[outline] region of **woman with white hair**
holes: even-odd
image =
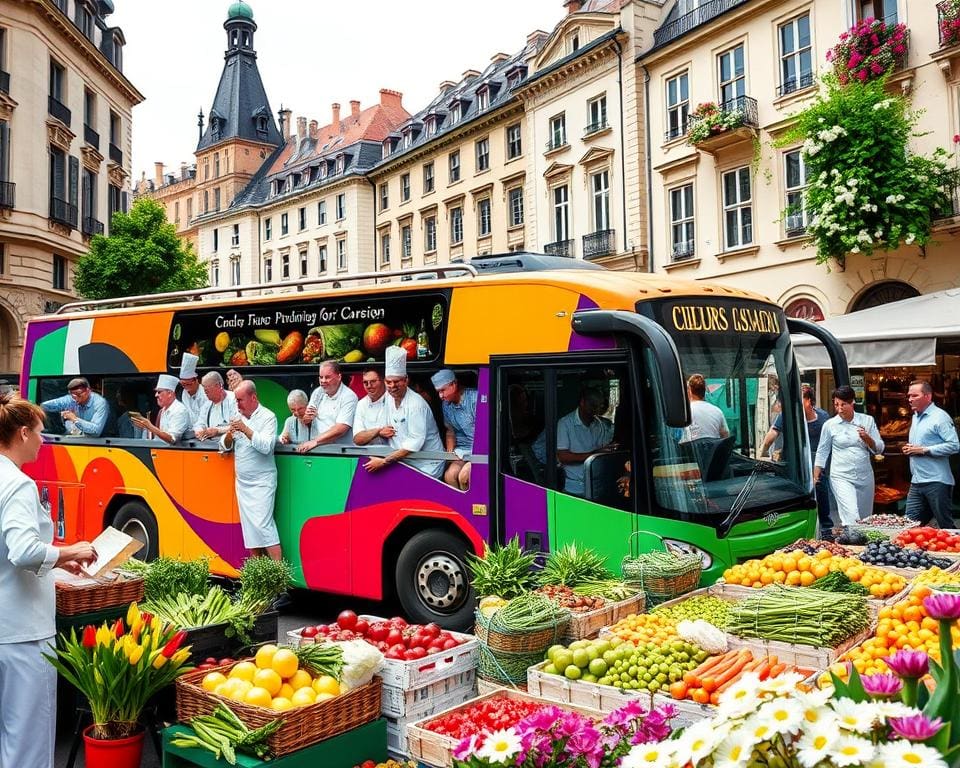
[[[304,390],[296,389],[290,392],[287,398],[287,404],[292,415],[285,420],[283,429],[278,439],[279,444],[296,446],[318,437],[320,433],[320,423],[315,419],[308,424],[303,420],[307,410],[309,399]]]

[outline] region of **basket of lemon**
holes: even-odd
[[[273,755],[280,757],[379,718],[381,707],[381,677],[375,677],[368,683],[348,690],[340,680],[344,653],[335,644],[319,645],[310,644],[299,649],[262,645],[255,657],[205,670],[196,670],[180,676],[176,682],[177,717],[180,722],[187,723],[194,717],[211,714],[220,701],[225,701],[244,724],[251,729],[261,728],[282,716],[283,723],[267,742]]]

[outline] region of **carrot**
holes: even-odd
[[[768,657],[761,660],[760,665],[754,669],[760,680],[765,680],[772,676],[771,671],[774,667],[776,665],[775,658]]]
[[[744,668],[752,659],[752,653],[748,650],[742,650],[737,659],[733,665],[727,670],[717,675],[716,680],[716,684],[718,688],[727,682],[735,678],[741,674]]]
[[[769,671],[768,677],[773,678],[778,676],[783,673],[787,670],[787,665],[784,663],[778,663],[773,665]]]
[[[720,695],[719,691],[714,691],[710,696],[710,703],[714,705],[719,705],[719,699]]]
[[[707,704],[710,700],[710,696],[703,688],[693,689],[691,696],[692,700],[696,702],[702,704]]]
[[[670,695],[675,699],[680,700],[685,699],[689,688],[688,684],[682,681],[673,682],[669,687]]]

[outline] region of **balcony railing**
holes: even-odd
[[[615,253],[615,230],[609,229],[597,231],[588,235],[584,235],[582,239],[583,255],[584,259],[593,259],[609,255]]]
[[[117,146],[111,142],[109,146],[109,159],[119,165],[123,165],[123,153],[121,149]]]
[[[104,227],[103,223],[96,219],[91,217],[84,217],[82,221],[82,233],[87,236],[102,235],[104,231]]]
[[[50,197],[50,219],[56,222],[71,228],[76,228],[78,219],[78,213],[77,206],[69,203],[68,201],[55,197]]]
[[[0,181],[0,209],[13,209],[15,206],[15,183],[6,181]]]
[[[739,140],[737,130],[744,127],[754,129],[758,128],[758,107],[756,99],[748,96],[741,96],[721,103],[716,111],[699,117],[691,115],[688,123],[688,127],[692,142],[709,150],[713,143],[727,144]],[[708,126],[709,130],[703,130]]]
[[[567,145],[566,137],[559,137],[555,140],[551,139],[546,142],[545,149],[546,152],[550,152],[558,149]]]
[[[584,128],[584,136],[587,136],[609,128],[608,120],[604,119],[599,121],[591,123]]]
[[[52,95],[48,97],[48,111],[50,115],[64,123],[69,128],[71,124],[71,111]]]
[[[86,144],[91,146],[99,151],[100,143],[100,138],[98,133],[92,128],[86,124],[84,126],[84,140]]]
[[[776,93],[778,97],[787,95],[794,92],[810,87],[814,84],[814,76],[812,72],[802,74],[798,77],[794,77],[786,80],[776,88]]]
[[[956,11],[956,4],[951,0],[944,0],[937,4],[939,37],[939,44],[941,48],[949,47],[960,43],[960,23]]]
[[[0,69],[0,91],[9,94],[10,88],[10,74],[4,70]]]
[[[806,230],[806,222],[804,214],[798,213],[785,216],[784,225],[785,232],[788,237],[796,237],[805,234]]]
[[[684,35],[695,28],[738,6],[745,4],[749,0],[709,0],[693,10],[662,26],[654,32],[654,47],[662,46]]]
[[[947,177],[943,180],[942,187],[943,192],[946,199],[943,205],[934,214],[934,219],[942,219],[951,218],[960,215],[960,174],[952,173],[948,173]]]
[[[695,254],[695,242],[691,240],[674,243],[671,255],[671,262],[679,262],[693,258]]]
[[[688,128],[688,120],[686,117],[681,124],[670,127],[665,133],[665,141],[668,142],[686,135]]]
[[[567,257],[574,257],[575,240],[569,239],[549,243],[544,246],[544,253],[548,255]]]

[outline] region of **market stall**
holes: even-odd
[[[911,380],[922,379],[930,381],[934,391],[934,402],[956,419],[960,416],[960,289],[948,289],[830,318],[820,323],[841,341],[848,359],[852,385],[857,395],[857,408],[874,417],[886,446],[883,456],[874,465],[877,487],[876,504],[880,511],[894,511],[905,497],[910,482],[909,461],[901,452],[909,432],[911,413],[906,396]],[[830,363],[824,348],[812,337],[797,334],[793,339],[797,360],[806,380],[817,387],[820,406],[831,412],[829,394],[833,387]]]

